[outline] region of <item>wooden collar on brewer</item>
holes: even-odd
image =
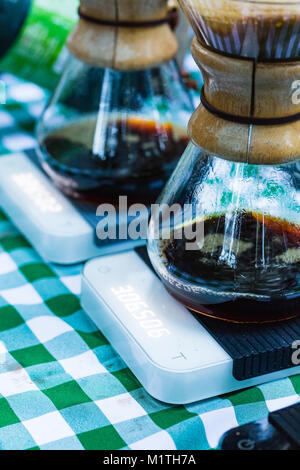
[[[230,121],[238,124],[242,124],[258,126],[270,126],[286,124],[295,122],[300,120],[300,112],[293,115],[278,117],[265,117],[243,116],[231,114],[225,112],[218,109],[213,106],[206,100],[204,86],[203,86],[201,90],[201,103],[209,112],[222,119]]]
[[[274,62],[260,62],[250,59],[231,57],[209,50],[194,39],[192,46],[192,53],[203,74],[205,86],[202,96],[202,103],[192,117],[189,126],[189,134],[194,143],[208,152],[229,160],[254,164],[280,164],[300,159],[300,103],[294,100],[295,90],[295,81],[300,79],[300,61]]]
[[[141,28],[154,27],[166,23],[170,24],[173,19],[173,12],[171,12],[165,17],[160,19],[145,21],[123,21],[118,19],[114,20],[109,20],[97,18],[88,15],[83,12],[79,6],[78,11],[79,17],[87,21],[94,22],[92,23],[103,25],[116,27]]]
[[[170,27],[171,17],[168,13],[167,0],[119,0],[81,0],[79,11],[79,21],[75,29],[71,34],[68,40],[68,47],[71,53],[88,64],[100,67],[107,67],[119,70],[137,70],[152,67],[158,64],[171,59],[176,55],[178,44],[175,36]]]

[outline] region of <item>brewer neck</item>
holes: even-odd
[[[107,67],[117,70],[138,70],[152,67],[175,57],[178,47],[177,40],[171,29],[169,21],[167,0],[132,0],[80,0],[80,12],[81,16],[75,29],[71,34],[68,40],[68,47],[71,53],[81,60],[91,65],[101,67]]]
[[[194,143],[206,151],[229,160],[257,164],[280,164],[299,159],[300,153],[299,135],[300,129],[300,102],[295,98],[296,82],[300,77],[300,60],[269,62],[260,62],[250,59],[230,57],[207,48],[194,39],[192,45],[192,53],[195,60],[202,72],[205,83],[204,87],[203,102],[192,116],[189,126],[190,136]]]

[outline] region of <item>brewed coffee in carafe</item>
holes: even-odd
[[[193,55],[204,76],[201,104],[192,117],[189,124],[190,143],[158,201],[163,205],[179,207],[168,228],[158,212],[153,215],[150,223],[148,249],[152,264],[170,293],[188,308],[200,314],[223,320],[239,323],[258,323],[271,322],[292,318],[300,314],[300,178],[299,169],[300,147],[300,107],[294,99],[295,81],[299,78],[300,60],[298,47],[300,36],[300,2],[258,2],[226,0],[222,1],[182,0],[181,3],[196,33],[192,46]]]
[[[170,26],[166,0],[157,0],[151,2],[132,0],[99,1],[81,0],[79,23],[67,42],[71,56],[60,83],[39,124],[38,136],[42,166],[61,190],[69,196],[97,205],[103,202],[117,203],[119,194],[128,196],[130,202],[142,202],[148,204],[155,201],[175,167],[188,142],[186,126],[193,109],[192,100],[181,79],[180,72],[174,59],[177,49],[177,42]]]

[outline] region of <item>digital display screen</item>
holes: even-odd
[[[12,175],[12,179],[15,184],[30,200],[41,212],[46,213],[58,213],[64,211],[62,206],[51,193],[42,183],[32,172],[23,172],[21,173],[16,173]]]
[[[145,330],[148,337],[156,339],[171,335],[171,332],[167,329],[154,311],[150,307],[135,290],[132,286],[128,285],[126,286],[121,286],[117,288],[111,288],[111,291],[118,300],[136,321],[138,322],[141,329]]]

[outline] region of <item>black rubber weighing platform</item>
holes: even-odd
[[[270,413],[268,418],[257,421],[232,429],[223,436],[220,443],[220,449],[225,450],[300,450],[300,403],[299,403],[283,409]]]

